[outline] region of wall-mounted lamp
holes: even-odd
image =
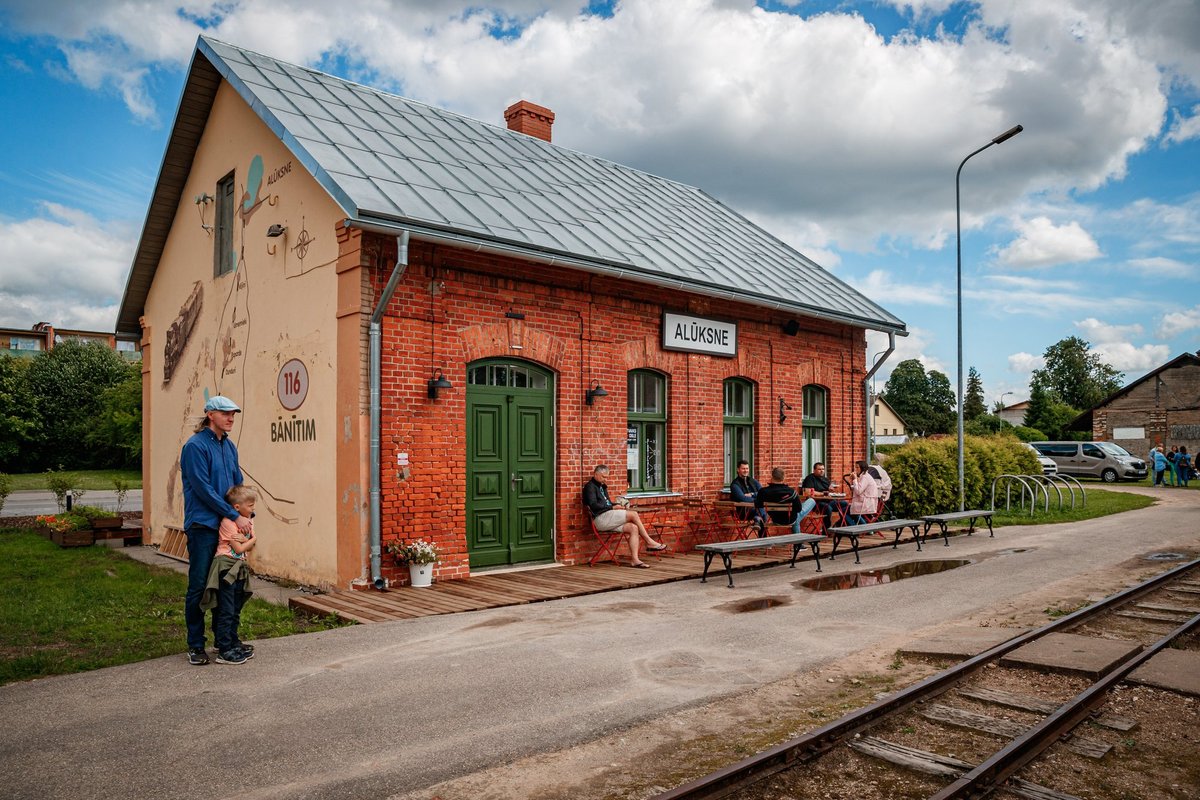
[[[441,369],[436,369],[434,375],[434,377],[428,381],[428,396],[432,399],[437,399],[439,390],[452,388],[452,383],[445,377]]]
[[[585,393],[585,403],[590,406],[594,404],[594,398],[601,397],[607,397],[609,393],[601,386],[597,380],[592,388],[587,389]]]
[[[278,224],[273,224],[267,229],[266,236],[269,238],[276,238],[284,235],[287,229],[286,226]],[[276,247],[273,245],[267,245],[267,253],[272,256],[276,254]]]
[[[787,335],[792,336],[796,336],[800,328],[800,325],[798,321],[793,319],[785,322],[782,327],[783,332]]]
[[[792,406],[786,403],[783,397],[779,397],[779,416],[778,420],[780,425],[783,425],[787,417],[785,411],[793,410]]]

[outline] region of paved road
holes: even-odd
[[[58,507],[54,495],[48,491],[17,491],[10,494],[0,510],[0,516],[25,516],[57,513]],[[116,493],[111,490],[89,490],[80,498],[81,503],[107,509],[115,510],[117,506]],[[142,489],[131,489],[127,494],[122,507],[122,511],[142,511]]]
[[[1086,523],[1002,529],[996,536],[955,537],[949,549],[932,543],[923,558],[972,556],[977,563],[947,572],[854,591],[813,593],[791,583],[813,575],[811,562],[739,575],[737,589],[691,581],[503,609],[370,625],[263,641],[254,660],[240,666],[189,667],[180,656],[0,688],[0,766],[6,798],[194,798],[378,798],[400,793],[533,754],[567,747],[636,723],[808,670],[914,631],[996,609],[1023,593],[1042,591],[1156,550],[1195,547],[1200,492],[1161,490],[1164,502],[1152,508]],[[769,595],[787,597],[793,603],[754,613],[732,614],[730,602]],[[918,557],[912,544],[863,554],[867,569]],[[851,571],[853,559],[839,558],[826,572]]]

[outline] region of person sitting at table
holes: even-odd
[[[757,492],[755,500],[756,509],[764,510],[764,504],[792,504],[791,513],[773,510],[769,512],[771,521],[778,525],[792,525],[792,533],[800,533],[801,521],[816,507],[816,500],[812,498],[803,498],[796,490],[784,483],[786,475],[783,468],[777,467],[772,470],[772,481]],[[764,533],[760,529],[759,536]]]
[[[622,531],[628,535],[631,555],[631,566],[639,568],[649,568],[649,565],[639,559],[639,546],[642,539],[646,541],[647,551],[659,551],[667,549],[665,544],[655,541],[647,531],[638,513],[628,508],[628,501],[621,497],[618,503],[621,507],[615,507],[608,494],[607,487],[608,466],[602,464],[595,467],[592,478],[583,487],[583,502],[591,514],[596,531],[603,532]]]
[[[816,498],[823,510],[827,528],[833,525],[833,515],[836,510],[839,524],[844,520],[849,507],[848,503],[843,499],[829,497],[833,482],[825,475],[826,466],[821,462],[813,464],[813,472],[806,476],[802,483],[801,488]]]
[[[849,509],[850,524],[862,524],[867,522],[867,517],[878,513],[881,491],[879,484],[869,472],[867,461],[859,460],[855,462],[856,474],[844,476],[851,488],[853,493]]]
[[[737,465],[737,474],[729,486],[732,501],[738,503],[754,503],[758,493],[762,488],[760,483],[754,478],[750,476],[750,468],[747,460],[738,460]],[[734,510],[738,519],[746,520],[753,516],[753,525],[758,531],[760,536],[765,526],[767,516],[765,510],[757,509],[753,511],[743,508],[739,508]]]

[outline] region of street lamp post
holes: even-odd
[[[959,511],[965,510],[964,452],[963,377],[962,295],[960,180],[962,170],[968,160],[993,145],[1000,144],[1022,132],[1024,126],[1018,125],[992,139],[989,143],[967,155],[960,164],[956,173],[956,233],[957,255],[957,368],[958,372],[957,391],[957,427]]]
[[[1005,407],[1004,404],[1004,398],[1009,395],[1016,393],[1009,390],[1009,392],[1005,392],[1001,394],[999,401],[1000,409],[998,410],[1003,411]]]

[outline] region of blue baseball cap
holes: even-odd
[[[226,397],[219,395],[209,398],[204,407],[204,412],[207,413],[212,411],[235,412],[240,412],[241,410],[235,403]]]

